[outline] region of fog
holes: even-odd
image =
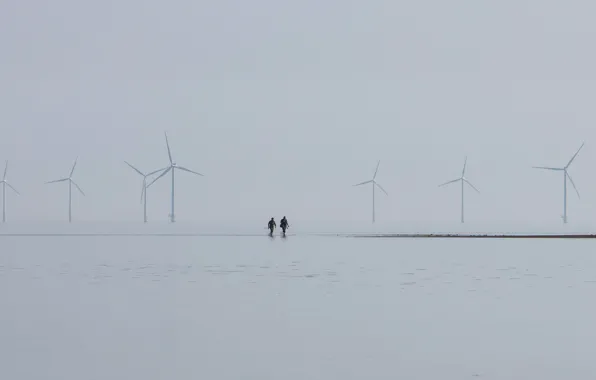
[[[178,222],[264,224],[272,216],[302,223],[371,222],[371,189],[351,187],[371,177],[380,159],[378,180],[390,195],[377,195],[377,221],[391,223],[459,223],[459,187],[438,188],[439,184],[460,175],[465,155],[468,159],[467,177],[482,192],[466,194],[467,223],[562,223],[562,175],[531,169],[533,165],[564,166],[583,141],[587,143],[569,170],[582,196],[579,200],[570,186],[568,212],[570,226],[591,226],[596,206],[596,180],[590,166],[595,158],[594,68],[596,56],[590,47],[596,31],[592,18],[596,5],[586,1],[517,0],[479,2],[434,0],[413,2],[372,1],[280,2],[268,0],[219,2],[128,0],[93,3],[69,0],[22,2],[12,0],[0,5],[0,104],[0,161],[9,160],[8,179],[21,195],[7,194],[8,221],[63,221],[67,219],[67,185],[43,183],[67,176],[76,157],[80,157],[73,177],[87,195],[73,194],[73,221],[142,221],[141,178],[122,162],[126,160],[147,172],[168,164],[164,135],[167,130],[175,162],[204,174],[204,178],[181,172],[176,179],[176,215]],[[148,190],[149,221],[168,220],[170,184],[165,177]]]

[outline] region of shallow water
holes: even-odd
[[[525,379],[592,379],[596,374],[594,355],[596,308],[591,303],[596,290],[593,242],[577,240],[478,240],[362,239],[308,236],[270,237],[3,237],[0,255],[0,351],[2,377],[8,379],[295,379]]]

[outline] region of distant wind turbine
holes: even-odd
[[[11,189],[18,195],[20,195],[18,191],[11,185],[7,181],[7,171],[8,161],[6,161],[4,173],[2,181],[0,181],[1,184],[2,182],[3,192],[3,197],[2,206],[3,204],[2,222],[5,223],[6,221],[6,188],[7,186]]]
[[[178,165],[173,161],[169,144],[167,134],[164,132],[170,164],[164,171],[147,186],[147,188],[171,171],[171,207],[170,220],[173,224],[175,221],[175,178],[175,170],[180,170],[188,172],[196,175],[203,176],[203,174],[199,173]]]
[[[453,180],[448,181],[438,186],[440,187],[453,183],[461,181],[461,223],[464,223],[464,183],[466,183],[467,184],[477,192],[480,193],[478,189],[470,182],[465,178],[465,173],[467,161],[467,156],[466,156],[464,161],[464,165],[462,171],[461,177],[458,178]]]
[[[563,214],[562,218],[564,223],[567,223],[567,178],[569,179],[577,194],[579,199],[580,196],[575,184],[568,172],[569,167],[585,144],[584,142],[569,161],[565,167],[561,168],[547,167],[543,167],[533,166],[533,168],[540,169],[550,170],[555,171],[563,171],[564,184],[563,188],[564,190],[563,199],[564,197],[563,204]]]
[[[359,186],[371,183],[372,185],[372,223],[375,223],[375,187],[377,187],[381,190],[387,195],[389,194],[384,190],[380,184],[376,182],[376,178],[378,171],[380,163],[380,160],[379,160],[374,174],[372,179],[367,181],[363,182],[353,185],[354,186]]]
[[[143,177],[142,185],[141,198],[141,202],[143,202],[144,214],[144,223],[147,223],[147,197],[146,190],[148,186],[147,185],[147,180],[146,182],[147,177],[152,175],[165,169],[159,169],[149,173],[145,174],[135,167],[126,161],[124,161],[126,164]]]
[[[69,205],[68,212],[69,224],[72,220],[71,208],[72,204],[72,185],[73,185],[80,191],[83,196],[85,195],[81,188],[76,184],[72,178],[73,173],[76,166],[77,165],[78,157],[75,160],[69,175],[69,177],[51,181],[45,183],[47,184],[52,183],[63,182],[68,181],[69,185]]]

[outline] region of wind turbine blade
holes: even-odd
[[[203,174],[193,171],[184,167],[178,166],[175,168],[178,169],[191,173],[201,176],[203,176]]]
[[[373,180],[375,179],[379,168],[380,162],[380,160],[379,160],[374,174],[373,176]]]
[[[168,136],[167,138],[167,134],[165,131],[164,133],[166,141],[167,148],[168,152],[169,159],[171,164],[173,163],[172,157],[169,145]]]
[[[161,174],[157,177],[151,182],[147,185],[147,189],[149,187],[158,180],[168,173],[172,168],[173,167],[169,167],[163,171],[162,174]]]
[[[135,167],[126,161],[124,161],[125,163],[139,174],[142,176],[145,176],[145,174],[144,174],[139,170]]]
[[[464,181],[470,186],[477,192],[480,193],[480,191],[466,179],[463,179],[463,181]]]
[[[464,177],[465,173],[465,171],[467,163],[467,156],[466,156],[464,161],[464,165],[462,171],[462,178]]]
[[[8,183],[9,182],[4,181],[5,184],[10,188],[18,195],[20,195],[20,194],[13,186]]]
[[[532,168],[539,169],[551,170],[556,171],[560,171],[565,169],[559,168],[548,167],[536,166],[532,166]]]
[[[575,159],[579,152],[583,147],[585,143],[586,142],[584,142],[573,156],[568,163],[565,168],[568,168],[573,161]]]
[[[75,181],[71,180],[70,180],[72,184],[74,184],[77,189],[81,192],[81,194],[85,196],[85,194],[82,190],[76,183]]]
[[[46,182],[46,184],[61,182],[67,181],[70,179],[68,178],[62,178],[64,179],[60,179]]]
[[[354,186],[358,186],[366,184],[373,182],[373,180],[370,180],[363,182],[353,185]]]
[[[69,178],[71,178],[75,169],[75,168],[77,164],[78,158],[78,156],[75,160],[69,176]]]
[[[382,186],[376,182],[374,182],[374,186],[375,185],[387,195],[388,195],[388,194]]]
[[[163,171],[167,169],[167,167],[165,168],[163,168],[155,170],[147,174],[146,173],[146,177],[150,176],[156,173]]]
[[[3,178],[4,182],[6,179],[7,171],[8,159],[5,164],[5,168]]]
[[[578,198],[580,198],[581,200],[579,192],[572,178],[569,174],[568,172],[565,173],[566,175],[569,179],[578,196]]]
[[[438,186],[440,187],[456,182],[461,180],[461,178],[457,178],[459,179],[455,179],[444,183]]]

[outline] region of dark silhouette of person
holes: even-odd
[[[280,224],[281,229],[282,227],[283,234],[287,233],[286,232],[286,230],[289,226],[288,222],[285,216],[281,219]]]
[[[276,224],[273,217],[272,217],[270,221],[268,223],[268,227],[270,231],[270,234],[273,234],[273,230],[276,228]]]

